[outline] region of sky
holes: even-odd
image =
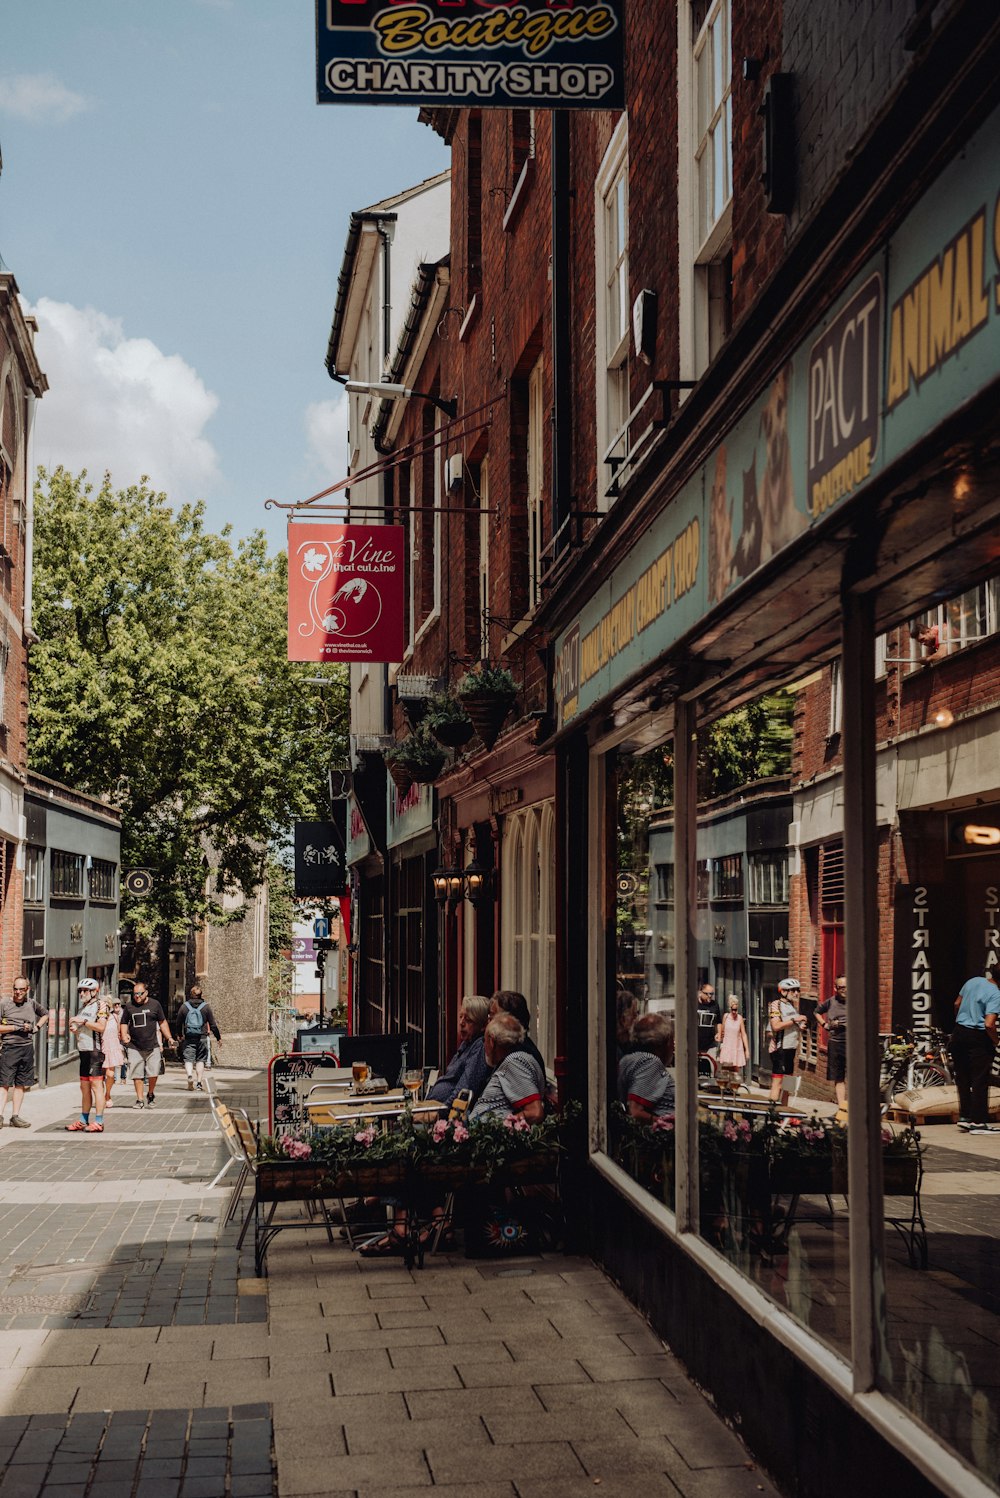
[[[117,488],[147,476],[175,504],[203,498],[212,530],[229,523],[239,537],[263,527],[274,550],[285,544],[285,521],[264,499],[301,500],[345,475],[347,407],[323,365],[350,213],[446,168],[449,153],[410,107],[316,105],[313,0],[4,0],[0,22],[0,256],[40,324],[36,350],[51,387],[37,409],[35,456],[40,465],[87,471],[98,482],[108,468]]]

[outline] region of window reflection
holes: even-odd
[[[816,1036],[815,1010],[843,965],[843,827],[838,740],[830,728],[836,684],[829,669],[783,691],[773,692],[703,727],[699,734],[696,857],[707,873],[707,899],[697,907],[696,942],[699,1069],[699,1183],[701,1235],[788,1312],[845,1352],[849,1349],[849,1280],[846,1129]]]
[[[673,765],[669,744],[641,754],[617,753],[614,772],[615,818],[613,1009],[614,1042],[609,1094],[611,1101],[610,1133],[613,1155],[638,1182],[669,1206],[674,1207],[674,948]]]

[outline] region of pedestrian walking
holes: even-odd
[[[989,1122],[989,1082],[998,1041],[998,1017],[1000,1013],[1000,993],[994,969],[982,975],[970,978],[962,987],[956,1002],[956,1026],[951,1039],[951,1053],[959,1099],[959,1128],[972,1134],[1000,1132],[1000,1126]]]
[[[201,985],[196,983],[191,986],[187,999],[178,1011],[177,1025],[181,1038],[181,1054],[187,1075],[187,1090],[204,1090],[205,1068],[209,1060],[209,1032],[214,1037],[217,1044],[221,1044],[221,1034],[212,1010],[204,999]]]
[[[100,1002],[99,985],[96,980],[88,978],[78,984],[79,1009],[69,1022],[70,1033],[75,1036],[78,1050],[81,1097],[80,1117],[66,1126],[68,1132],[104,1133],[103,1117],[105,1098],[104,1077],[103,1034],[107,1018],[107,1007]],[[95,1117],[90,1119],[92,1109]]]
[[[827,1077],[834,1085],[838,1108],[846,1107],[846,1044],[847,996],[846,977],[840,976],[834,980],[834,993],[816,1007],[817,1021],[828,1033],[827,1063]]]
[[[29,1002],[29,981],[23,974],[14,979],[11,996],[0,1001],[0,1125],[4,1126],[4,1115],[9,1093],[12,1089],[11,1127],[28,1128],[31,1124],[20,1116],[24,1093],[36,1084],[35,1067],[34,1033],[49,1021],[50,1011],[41,1007],[37,1002]]]
[[[770,1102],[780,1102],[785,1080],[793,1076],[801,1035],[807,1020],[798,1011],[800,985],[797,979],[787,978],[778,982],[778,998],[769,1004],[769,1051],[772,1075],[769,1096]]]
[[[727,1001],[727,1011],[717,1029],[716,1040],[719,1046],[718,1060],[720,1067],[731,1068],[740,1074],[738,1080],[742,1080],[742,1075],[749,1058],[749,1045],[743,1018],[739,1012],[739,1000],[737,995],[730,994]]]
[[[109,1001],[109,1010],[103,1035],[102,1047],[105,1061],[105,1106],[108,1111],[113,1105],[112,1094],[114,1083],[118,1078],[120,1069],[125,1062],[125,1055],[121,1040],[120,1031],[122,1005],[119,1000]]]
[[[162,1053],[158,1043],[158,1034],[167,1045],[175,1045],[163,1010],[158,1000],[149,998],[146,985],[140,982],[135,985],[132,999],[123,1003],[120,1027],[121,1038],[125,1046],[129,1077],[134,1084],[136,1097],[133,1107],[140,1110],[153,1105],[156,1083],[162,1071]]]

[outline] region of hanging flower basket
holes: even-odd
[[[437,779],[443,769],[446,762],[446,756],[443,750],[439,750],[436,755],[430,754],[419,760],[410,761],[409,768],[413,783],[422,784],[430,784]]]
[[[415,733],[426,716],[430,700],[424,697],[406,697],[400,696],[398,700],[411,732]]]
[[[386,759],[387,770],[394,782],[400,795],[405,796],[413,786],[414,778],[408,765],[400,760],[392,760]]]
[[[492,749],[503,725],[512,709],[519,687],[511,673],[503,668],[484,665],[477,670],[469,671],[458,683],[456,694],[486,750]]]
[[[456,696],[449,693],[442,693],[428,700],[424,726],[437,742],[445,747],[455,749],[462,747],[472,738],[475,728],[463,705]]]

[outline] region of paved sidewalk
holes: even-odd
[[[644,1493],[701,1498],[738,1498],[776,1491],[640,1317],[589,1261],[558,1256],[493,1263],[439,1255],[422,1271],[407,1272],[398,1260],[364,1262],[316,1228],[279,1236],[270,1249],[268,1281],[253,1278],[252,1256],[235,1252],[236,1230],[220,1228],[229,1191],[207,1187],[223,1159],[204,1097],[188,1094],[176,1074],[168,1074],[149,1113],[115,1107],[104,1136],[65,1135],[77,1094],[69,1085],[30,1097],[31,1131],[0,1131],[0,1483],[0,1498],[307,1498],[403,1498],[430,1490],[456,1498],[576,1498],[597,1488],[608,1498]],[[260,1077],[218,1072],[219,1093],[251,1102],[259,1093]]]

